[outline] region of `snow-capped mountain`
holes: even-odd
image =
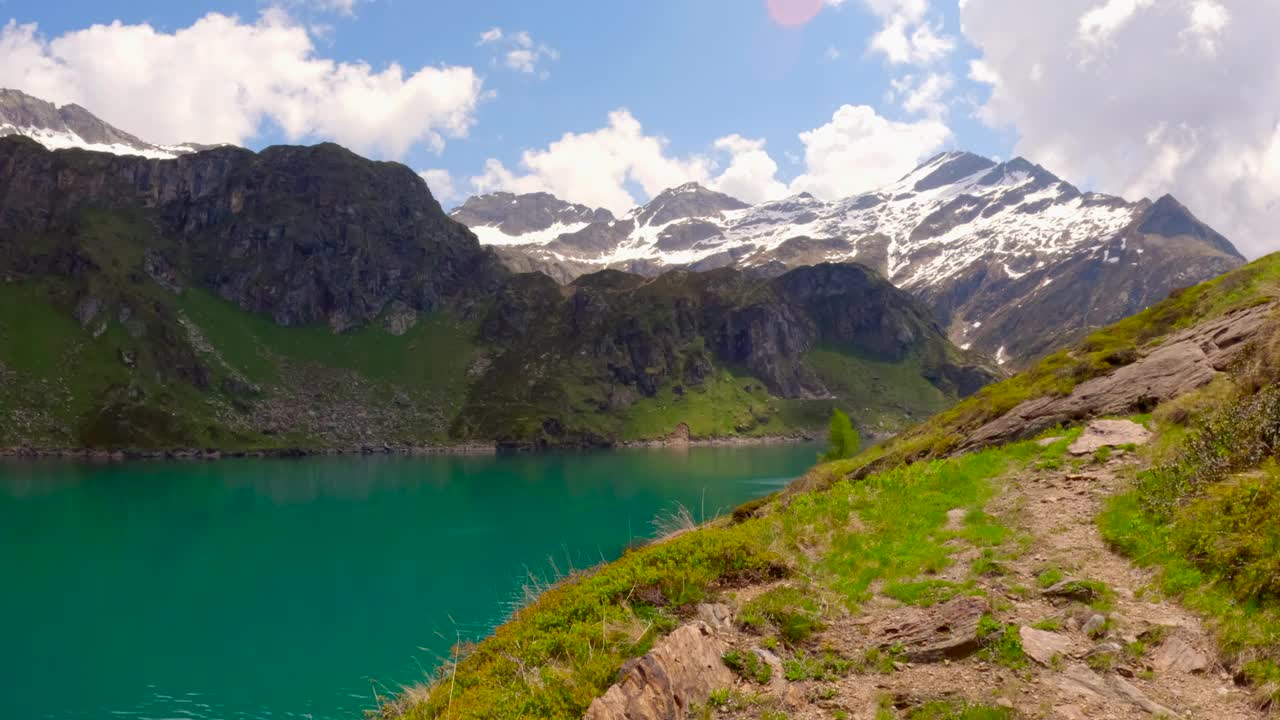
[[[51,150],[75,148],[121,155],[135,155],[152,158],[169,159],[201,150],[211,146],[191,144],[164,146],[151,144],[106,123],[79,105],[69,104],[60,107],[17,90],[0,88],[0,137],[15,134],[30,137]]]
[[[1204,224],[1170,196],[1136,202],[1080,190],[1022,157],[1001,163],[969,153],[951,152],[933,157],[895,183],[869,193],[826,203],[806,193],[753,206],[693,183],[670,189],[618,219],[607,211],[569,205],[549,195],[494,194],[471,198],[452,213],[517,270],[542,270],[565,283],[580,274],[610,267],[653,275],[672,268],[708,269],[731,264],[770,275],[793,267],[831,261],[855,261],[871,267],[929,302],[955,343],[987,352],[1001,362],[1022,363],[1081,335],[1090,328],[1109,324],[1164,298],[1171,290],[1213,277],[1244,262],[1229,241]]]

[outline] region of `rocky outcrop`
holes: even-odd
[[[735,677],[720,659],[729,646],[714,636],[710,627],[701,621],[695,621],[679,628],[656,643],[653,649],[641,658],[627,662],[619,673],[619,680],[602,696],[593,701],[584,716],[585,720],[670,720],[684,717],[692,704],[704,702],[713,691],[731,686]]]
[[[1130,420],[1103,419],[1089,422],[1079,437],[1067,448],[1072,455],[1086,455],[1091,454],[1105,447],[1118,447],[1126,445],[1146,445],[1154,435],[1145,428]]]
[[[1075,423],[1092,417],[1148,411],[1160,403],[1207,384],[1242,357],[1250,347],[1250,341],[1273,316],[1277,307],[1274,303],[1239,310],[1170,335],[1157,345],[1140,350],[1137,359],[1107,375],[1091,379],[1077,386],[1065,397],[1043,396],[1024,402],[970,434],[963,447],[973,448],[1010,440],[1031,437],[1054,425]]]
[[[339,332],[370,322],[397,301],[417,311],[463,306],[496,290],[507,274],[466,229],[447,218],[419,176],[400,164],[368,161],[336,145],[269,148],[259,153],[228,146],[167,160],[93,153],[48,152],[32,141],[14,137],[0,139],[0,244],[6,264],[26,275],[68,275],[74,267],[99,268],[127,252],[123,247],[90,248],[75,239],[97,233],[102,212],[142,221],[132,241],[141,245],[151,271],[188,277],[244,309],[267,315],[280,325],[326,324]],[[54,250],[45,252],[14,241],[18,236],[54,237]]]
[[[557,443],[575,432],[565,421],[568,399],[589,397],[602,410],[616,410],[623,399],[635,400],[675,386],[678,392],[697,391],[719,368],[732,367],[749,372],[772,395],[787,399],[832,398],[832,392],[808,363],[807,354],[822,346],[888,363],[920,363],[918,373],[948,395],[969,394],[995,377],[996,372],[951,345],[926,311],[907,295],[864,266],[826,264],[798,269],[770,281],[728,268],[701,273],[674,271],[653,279],[610,270],[581,277],[564,289],[542,275],[517,276],[503,287],[482,326],[482,338],[504,348],[470,392],[458,432],[486,436],[536,421],[545,433],[559,432]],[[538,414],[521,420],[508,414],[520,411]]]

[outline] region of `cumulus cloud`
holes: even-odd
[[[423,178],[432,194],[442,205],[447,205],[461,197],[449,171],[444,169],[428,169],[418,172],[419,176]]]
[[[823,199],[833,199],[865,192],[896,180],[922,160],[942,148],[952,137],[949,128],[939,120],[927,119],[914,122],[901,122],[887,119],[868,106],[845,105],[838,109],[829,123],[799,135],[805,147],[805,172],[794,180],[790,187],[793,192],[807,191]]]
[[[609,209],[617,213],[623,213],[637,203],[627,188],[635,184],[649,197],[665,189],[691,180],[706,181],[710,174],[710,161],[703,157],[677,158],[668,154],[666,138],[645,133],[639,121],[626,109],[610,112],[606,127],[584,133],[567,133],[544,149],[525,150],[520,159],[520,172],[512,171],[496,159],[488,160],[481,175],[471,178],[471,184],[478,193],[505,190],[520,193],[548,191],[565,200]]]
[[[1280,114],[1280,84],[1274,70],[1280,63],[1280,48],[1272,31],[1280,25],[1280,5],[1272,0],[1168,0],[1159,4],[1137,0],[1062,0],[1052,3],[1027,3],[1023,0],[967,0],[962,6],[962,30],[982,54],[969,76],[991,84],[991,95],[980,114],[989,124],[1013,126],[1020,136],[1017,151],[1067,176],[1133,199],[1172,192],[1204,220],[1219,229],[1250,256],[1280,248]]]
[[[113,124],[153,142],[228,142],[241,144],[257,135],[269,121],[293,141],[308,138],[329,138],[363,153],[398,158],[418,143],[441,150],[447,137],[462,137],[469,131],[482,93],[480,77],[469,67],[424,67],[411,73],[395,63],[378,70],[362,62],[341,62],[318,56],[310,33],[280,9],[268,9],[253,22],[211,12],[189,27],[166,33],[146,24],[128,25],[117,22],[69,32],[50,39],[41,36],[36,25],[10,22],[0,30],[0,86],[18,88],[58,104],[77,102]]]
[[[547,62],[559,59],[559,52],[546,44],[535,42],[530,33],[523,31],[508,33],[498,26],[481,33],[477,45],[493,45],[499,49],[499,55],[495,56],[494,62],[514,71],[529,74],[539,72],[539,67]],[[540,74],[544,77],[548,74],[543,69]]]
[[[728,165],[710,184],[711,188],[750,203],[758,203],[783,197],[788,193],[787,185],[777,179],[778,165],[765,149],[765,141],[761,139],[748,139],[735,134],[718,139],[714,145],[715,149],[728,155],[730,159]]]
[[[928,19],[929,4],[927,0],[863,0],[865,6],[881,20],[882,28],[872,36],[869,47],[871,51],[882,54],[892,65],[927,65],[937,62],[949,55],[955,49],[955,39],[943,33],[940,23]]]
[[[692,180],[751,203],[761,202],[804,191],[830,200],[867,191],[897,179],[925,157],[940,149],[952,136],[947,126],[936,118],[904,123],[883,118],[872,107],[845,105],[835,112],[830,122],[798,135],[804,147],[804,172],[789,184],[778,177],[779,165],[767,151],[764,141],[735,134],[716,139],[709,154],[672,155],[665,138],[646,134],[638,120],[624,109],[610,113],[608,126],[588,133],[568,133],[543,149],[524,151],[517,172],[495,159],[488,160],[483,173],[470,179],[473,190],[480,193],[504,190],[519,193],[545,191],[571,202],[603,207],[620,214],[666,189]],[[631,187],[641,190],[639,198],[631,192]]]
[[[947,73],[929,73],[923,76],[907,75],[891,81],[890,99],[899,102],[907,112],[932,118],[942,118],[948,114],[948,105],[945,97],[955,85],[954,77]]]

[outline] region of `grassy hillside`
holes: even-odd
[[[390,333],[382,319],[341,335],[323,326],[284,327],[193,286],[179,294],[105,273],[92,278],[89,290],[59,279],[0,283],[0,415],[14,420],[0,425],[0,447],[215,448],[226,450],[350,447],[363,444],[421,445],[469,440],[539,438],[549,417],[595,443],[663,438],[684,424],[694,438],[797,435],[822,431],[833,406],[845,409],[865,431],[886,432],[928,415],[956,397],[926,380],[923,364],[915,355],[897,361],[829,347],[813,351],[805,360],[836,397],[799,401],[779,397],[747,368],[715,362],[699,339],[682,349],[700,365],[693,382],[678,370],[649,396],[601,377],[598,362],[578,359],[579,367],[547,361],[541,386],[533,386],[535,352],[504,358],[519,365],[503,373],[489,370],[505,349],[480,339],[479,319],[463,320],[450,313],[423,314],[403,336]],[[522,388],[544,388],[523,402],[494,391],[495,376]],[[77,319],[87,296],[101,305],[83,325]],[[610,406],[611,392],[625,395],[625,402]]]
[[[1280,317],[1262,326],[1243,358],[1208,385],[1133,418],[1156,434],[1149,447],[1105,448],[1086,457],[1066,454],[1081,428],[1053,428],[1036,438],[947,456],[976,427],[1028,398],[1066,394],[1074,385],[1132,362],[1132,353],[1160,343],[1168,333],[1274,299],[1280,287],[1280,256],[1272,256],[1204,285],[1192,288],[960,403],[855,459],[816,466],[790,493],[743,506],[730,518],[687,530],[555,585],[479,644],[460,646],[434,679],[381,706],[381,718],[577,717],[614,682],[625,660],[647,653],[659,638],[691,617],[698,602],[724,602],[735,609],[734,633],[778,656],[781,666],[769,666],[750,652],[727,652],[723,661],[742,678],[697,708],[700,717],[786,717],[774,680],[779,669],[809,704],[836,718],[850,716],[837,701],[862,687],[894,687],[891,677],[901,673],[913,697],[884,695],[876,718],[1021,718],[1015,707],[1052,705],[1057,679],[1072,661],[1103,689],[1121,665],[1141,688],[1117,696],[1122,704],[1140,696],[1146,708],[1164,708],[1142,692],[1177,698],[1217,681],[1215,676],[1162,675],[1151,667],[1170,630],[1135,618],[1143,613],[1166,617],[1179,602],[1196,613],[1205,631],[1224,664],[1267,703],[1280,694],[1280,512]],[[986,598],[990,610],[979,625],[978,662],[991,665],[974,679],[963,662],[916,677],[889,651],[849,652],[848,636],[894,608],[931,607],[965,595]],[[1033,620],[1035,631],[1115,643],[1115,655],[1032,663],[1020,642]],[[1095,543],[1157,570],[1156,583],[1117,590],[1089,576],[1146,578],[1110,553],[1093,554],[1075,534],[1086,523]],[[1056,607],[1040,598],[1054,590],[1073,595],[1056,615],[1035,617]],[[1063,627],[1067,618],[1106,619],[1089,634]],[[955,686],[939,699],[919,682],[941,687],[939,676],[954,676]],[[1227,699],[1236,689],[1217,690],[1217,701],[1258,713],[1255,705]],[[1074,511],[1087,514],[1055,528]],[[988,692],[989,678],[1004,685]]]
[[[885,467],[916,459],[946,455],[960,445],[968,433],[1026,401],[1039,397],[1068,395],[1077,385],[1133,362],[1139,349],[1158,346],[1166,335],[1235,310],[1267,303],[1280,297],[1280,256],[1270,255],[1210,281],[1182,290],[1144,311],[1093,334],[1072,347],[1051,354],[1016,376],[989,386],[851,462],[832,468],[834,475]]]

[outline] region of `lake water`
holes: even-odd
[[[680,503],[709,517],[782,486],[814,463],[816,446],[795,445],[484,457],[357,457],[90,465],[58,462],[0,463],[0,714],[5,720],[211,718],[360,718],[363,708],[434,667],[458,637],[476,639],[500,623],[519,599],[529,573],[545,576],[615,558],[629,541],[653,535],[652,519]]]

